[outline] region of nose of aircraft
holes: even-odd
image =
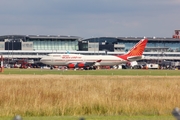
[[[45,63],[45,58],[44,57],[40,59],[41,64],[42,63]]]
[[[43,58],[41,58],[40,61],[41,63],[43,60]]]
[[[40,62],[42,62],[42,58],[41,57]]]
[[[42,57],[40,60],[41,63],[46,64],[52,64],[52,58],[46,57]]]

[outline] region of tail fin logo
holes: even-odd
[[[126,55],[129,56],[141,56],[143,53],[148,40],[147,39],[143,39],[137,43]]]

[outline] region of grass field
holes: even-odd
[[[146,70],[142,69],[138,70],[129,69],[117,70],[110,69],[106,70],[75,70],[77,71],[71,70],[56,70],[40,69],[20,69],[16,68],[14,69],[5,69],[3,73],[0,73],[1,74],[23,74],[40,75],[54,74],[61,75],[123,75],[130,76],[128,75],[135,76],[140,76],[144,75],[153,76],[180,76],[180,70],[151,70],[153,69]]]
[[[86,120],[174,120],[176,119],[172,116],[84,116],[83,118]],[[23,117],[23,120],[78,120],[83,117],[67,116],[45,116],[43,117]],[[12,120],[13,117],[0,117],[0,120]]]
[[[54,70],[30,69],[5,69],[4,73],[0,73],[0,116],[0,120],[11,120],[13,115],[19,114],[23,116],[23,120],[49,120],[47,119],[55,120],[59,119],[66,120],[78,120],[80,116],[85,116],[86,120],[107,120],[111,119],[116,120],[155,120],[173,120],[174,118],[171,114],[173,107],[180,107],[180,97],[179,93],[180,89],[180,77],[179,75],[180,71],[176,70],[108,70],[86,71],[74,71],[70,70],[66,71]]]

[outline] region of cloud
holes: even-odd
[[[17,34],[52,34],[57,35],[61,34],[66,35],[77,35],[81,37],[102,36],[155,36],[171,36],[173,30],[179,28],[180,28],[179,22],[180,16],[178,15],[180,10],[179,5],[180,4],[179,0],[150,0],[138,0],[134,1],[130,0],[91,0],[88,1],[84,0],[31,0],[32,1],[26,0],[1,0],[0,9],[0,16],[1,14],[0,22],[1,30],[2,28],[1,34],[10,34],[14,33]]]

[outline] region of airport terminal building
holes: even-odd
[[[0,54],[4,56],[5,59],[15,59],[13,58],[20,59],[24,58],[27,59],[35,59],[37,60],[48,54],[53,53],[62,53],[85,54],[92,54],[90,55],[99,54],[104,55],[108,54],[113,55],[118,55],[126,53],[132,47],[140,40],[144,38],[145,37],[99,37],[84,39],[80,37],[76,36],[65,36],[57,35],[59,36],[51,35],[2,35],[4,36],[0,36]],[[175,35],[173,35],[173,37],[166,38],[162,37],[146,37],[148,38],[148,42],[144,53],[144,60],[155,60],[153,59],[163,60],[180,61],[180,42],[179,31],[175,30]]]
[[[57,51],[62,50],[78,50],[78,41],[82,39],[80,37],[72,36],[55,36],[35,35],[6,35],[4,36],[0,36],[0,50],[20,50],[24,51],[29,50],[27,51],[45,50],[53,50]]]

